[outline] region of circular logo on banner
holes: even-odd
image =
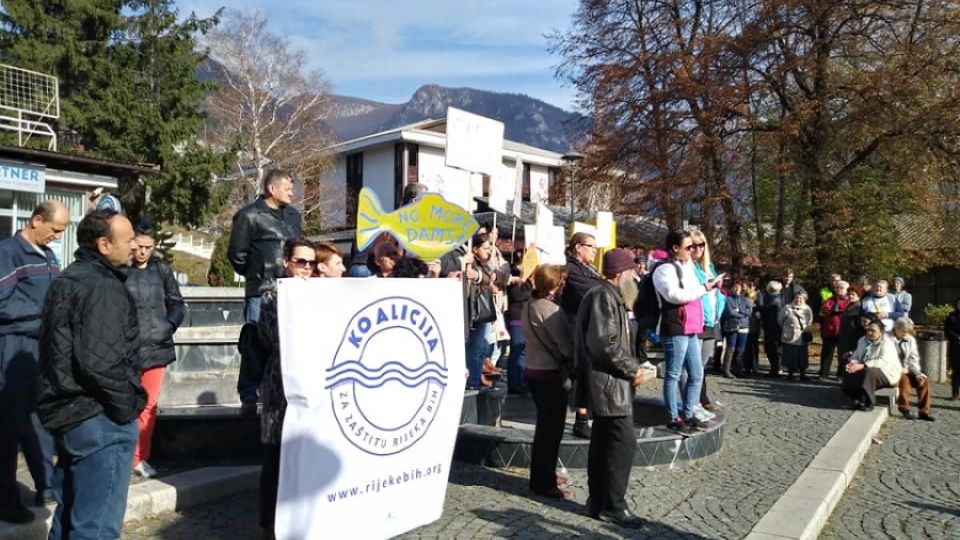
[[[401,452],[411,447],[425,435],[438,411],[447,382],[447,372],[443,341],[435,318],[422,304],[405,297],[389,297],[377,301],[363,308],[352,317],[345,331],[331,367],[326,370],[326,388],[330,393],[333,412],[343,435],[358,449],[374,455],[389,455]]]

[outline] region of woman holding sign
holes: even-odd
[[[261,310],[258,322],[258,337],[262,345],[270,352],[264,363],[264,373],[260,388],[262,408],[261,415],[261,441],[264,447],[264,457],[260,480],[260,525],[266,538],[272,538],[278,490],[282,426],[287,404],[284,393],[282,379],[277,308],[277,292],[276,281],[270,281],[261,288]],[[314,273],[316,265],[316,253],[314,245],[306,239],[287,240],[283,247],[283,265],[285,277],[310,278]]]
[[[475,234],[472,240],[472,260],[467,267],[468,292],[467,299],[470,328],[466,349],[466,360],[469,373],[467,389],[476,390],[493,386],[493,382],[489,377],[495,373],[487,373],[483,371],[484,360],[489,358],[494,346],[486,340],[489,326],[496,318],[496,304],[494,300],[496,289],[493,276],[487,268],[487,263],[491,256],[493,245],[487,234]]]

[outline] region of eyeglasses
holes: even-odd
[[[312,268],[316,266],[316,261],[312,260],[309,260],[301,258],[290,259],[290,262],[297,267],[308,267]]]
[[[681,246],[681,249],[684,249],[688,251],[693,251],[697,248],[695,244],[689,244],[691,245]]]
[[[693,243],[695,244],[691,244],[691,245],[688,249],[692,250],[695,249],[701,249],[705,248],[706,244],[707,243]]]

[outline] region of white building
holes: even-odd
[[[420,122],[344,142],[331,148],[335,161],[334,169],[322,178],[322,182],[346,186],[346,213],[349,226],[354,223],[356,212],[356,195],[363,186],[376,192],[386,210],[395,209],[399,203],[403,189],[408,183],[420,182],[434,192],[441,177],[445,182],[458,181],[473,184],[473,196],[487,196],[489,188],[489,177],[471,174],[445,165],[446,120],[426,120]],[[517,164],[522,164],[522,200],[529,202],[548,202],[551,184],[555,182],[563,163],[561,154],[504,139],[503,150],[504,174],[516,173]]]
[[[50,199],[55,199],[63,203],[70,211],[70,223],[61,239],[50,245],[63,267],[72,262],[76,244],[76,226],[91,207],[93,194],[98,189],[103,191],[116,193],[121,179],[133,181],[145,174],[154,174],[158,171],[156,166],[113,161],[70,155],[47,150],[10,146],[0,144],[0,239],[9,238],[26,225],[34,208],[41,202]]]

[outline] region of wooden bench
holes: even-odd
[[[899,389],[896,387],[891,387],[887,388],[878,389],[875,394],[875,395],[879,404],[880,398],[886,398],[888,401],[888,411],[891,416],[897,411],[896,402],[899,395]]]

